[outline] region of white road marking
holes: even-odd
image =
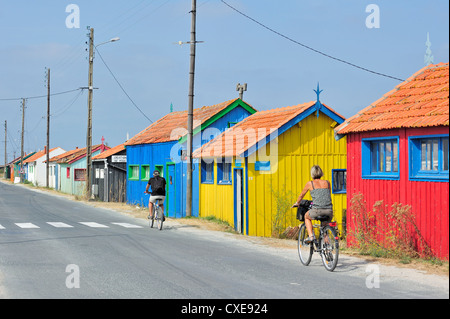
[[[73,226],[67,224],[62,222],[48,222],[46,223],[57,228],[73,228]]]
[[[130,224],[128,223],[111,223],[113,224],[121,226],[127,228],[142,228],[142,226]]]
[[[94,228],[109,228],[109,226],[102,224],[94,222],[79,222],[79,224]],[[15,225],[23,229],[39,229],[40,227],[32,223],[27,222],[29,223],[15,223]],[[61,222],[45,222],[48,224],[56,228],[74,228],[74,226]],[[135,229],[142,228],[144,227],[138,225],[127,223],[116,222],[112,222],[111,224],[120,226],[126,228],[133,228]],[[7,229],[2,225],[0,223],[0,230],[2,230]]]
[[[18,227],[26,229],[35,228],[40,228],[40,227],[35,225],[31,223],[15,223]]]
[[[86,225],[86,226],[94,228],[109,228],[108,226],[94,222],[80,222],[80,224]]]

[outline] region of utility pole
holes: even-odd
[[[6,167],[7,165],[7,122],[5,119],[5,158],[4,175],[5,180],[7,177]]]
[[[192,16],[191,26],[190,55],[190,64],[189,97],[188,122],[188,128],[187,151],[188,155],[187,170],[187,189],[186,212],[186,217],[192,217],[192,190],[193,154],[193,119],[194,97],[195,61],[196,45],[196,0],[192,0],[192,8],[191,12]]]
[[[24,181],[23,170],[23,166],[24,148],[24,128],[25,120],[24,122],[25,116],[25,99],[22,99],[22,124],[21,143],[21,152],[20,171],[19,173],[20,177],[20,183],[23,183]]]
[[[94,51],[93,53],[94,47],[94,29],[90,27],[89,44],[89,65],[88,88],[88,117],[87,138],[86,157],[87,161],[86,180],[86,190],[88,199],[92,198],[91,197],[91,181],[92,159],[91,153],[92,143],[92,108],[93,86],[93,69]]]
[[[47,76],[47,138],[46,159],[46,187],[49,187],[49,164],[50,134],[50,69],[48,69]]]

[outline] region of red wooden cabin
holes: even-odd
[[[386,217],[393,204],[409,205],[418,229],[410,229],[411,241],[416,243],[419,251],[424,248],[418,247],[419,236],[439,259],[448,259],[449,241],[449,63],[441,63],[425,67],[378,100],[352,117],[336,128],[336,136],[347,135],[347,228],[356,227],[352,222],[357,211],[352,211],[351,201],[355,195],[362,194],[365,204],[365,209],[374,213],[373,217],[383,221],[376,225],[385,225],[390,222]],[[382,237],[388,235],[379,230]]]

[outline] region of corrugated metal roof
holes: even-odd
[[[126,142],[124,146],[144,144],[159,143],[179,140],[181,138],[187,134],[187,128],[188,112],[186,111],[171,112],[148,127]],[[237,101],[239,99],[234,99],[222,103],[211,106],[205,106],[201,108],[194,109],[194,130],[209,119]]]
[[[449,126],[449,63],[441,63],[434,65],[430,65],[420,70],[404,82],[400,84],[393,90],[387,93],[380,99],[347,120],[335,129],[337,134],[399,128],[414,127]]]

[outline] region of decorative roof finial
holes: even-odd
[[[316,92],[317,98],[316,102],[315,107],[317,111],[317,117],[319,117],[319,110],[321,110],[322,106],[321,102],[320,101],[320,97],[319,99],[320,93],[324,90],[320,90],[319,83],[319,81],[317,85],[317,90],[314,90],[315,94]]]
[[[426,53],[424,59],[425,65],[427,66],[434,63],[434,57],[432,54],[431,47],[431,43],[429,37],[429,33],[427,33],[427,40],[425,44],[426,44],[427,50],[426,48]]]
[[[170,113],[174,112],[173,111],[173,103],[171,103],[170,108]]]

